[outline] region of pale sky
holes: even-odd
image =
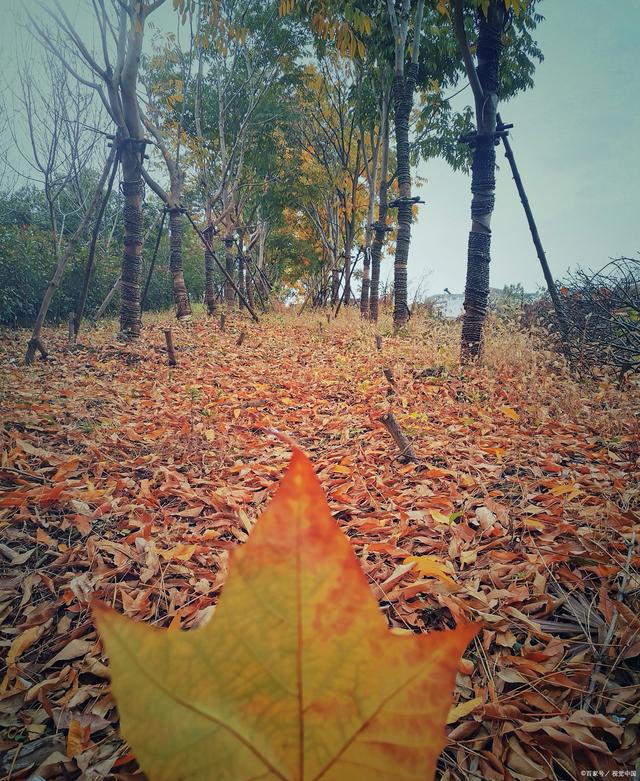
[[[638,184],[640,177],[640,73],[637,64],[637,39],[640,29],[640,0],[543,0],[539,8],[546,18],[536,32],[545,60],[536,71],[534,88],[500,107],[503,119],[516,125],[510,138],[553,274],[558,277],[579,266],[597,269],[613,256],[640,252]],[[408,271],[413,288],[425,277],[424,288],[430,293],[440,293],[444,287],[459,293],[464,287],[470,200],[469,179],[465,174],[452,172],[443,161],[430,161],[419,166],[419,172],[428,182],[418,191],[426,202],[413,232]],[[544,282],[524,214],[505,158],[499,146],[496,209],[493,221],[491,284],[496,287],[519,282],[531,292]],[[18,52],[24,50],[25,32],[18,27],[21,9],[37,10],[37,0],[0,0],[4,23],[0,27],[0,62],[10,83]],[[153,20],[167,29],[176,29],[170,1]],[[89,0],[63,0],[72,15]],[[383,280],[389,275],[393,261],[386,259],[381,274]],[[467,101],[471,97],[468,89],[462,94]]]
[[[543,0],[539,7],[546,20],[538,27],[537,37],[546,60],[536,68],[534,88],[500,107],[503,121],[514,123],[510,141],[552,271],[557,279],[570,268],[601,268],[611,256],[634,255],[640,250],[640,74],[637,61],[640,26],[640,0]],[[454,293],[464,290],[470,206],[469,178],[465,174],[452,172],[444,162],[430,161],[418,169],[429,181],[418,191],[426,202],[413,232],[408,273],[414,282],[430,270],[426,283],[430,292],[439,293],[446,286]],[[493,220],[491,284],[496,287],[519,282],[530,292],[545,283],[504,151],[498,146],[496,209]]]

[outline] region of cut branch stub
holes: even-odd
[[[409,440],[402,430],[392,413],[386,413],[380,417],[380,421],[387,430],[400,450],[400,454],[398,458],[406,462],[412,461],[416,462],[419,460]]]
[[[173,342],[172,335],[172,330],[168,328],[163,329],[166,343],[166,347],[168,356],[168,364],[171,366],[176,366],[177,364]]]

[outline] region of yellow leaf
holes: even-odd
[[[510,418],[514,420],[519,420],[519,414],[515,410],[508,406],[501,406],[499,409],[503,414]]]
[[[91,742],[90,733],[90,724],[82,726],[78,720],[72,718],[70,722],[69,727],[66,744],[66,757],[71,758],[76,757],[84,751],[88,747]]]
[[[205,437],[208,442],[210,442],[214,441],[216,437],[216,433],[215,430],[211,429],[206,429],[204,432]]]
[[[430,508],[429,512],[433,520],[437,523],[441,523],[449,525],[451,524],[451,517],[441,512],[436,509]]]
[[[38,640],[43,631],[43,626],[36,626],[28,629],[23,632],[14,639],[9,649],[6,660],[7,667],[13,665],[26,650]]]
[[[483,697],[476,697],[468,701],[460,703],[452,708],[450,710],[447,717],[447,724],[451,724],[456,722],[465,716],[471,713],[483,704]]]
[[[121,719],[121,730],[150,781],[165,781],[205,775],[209,779],[301,781],[305,779],[367,781],[398,778],[399,767],[406,781],[425,781],[433,777],[438,756],[446,742],[444,730],[460,655],[478,628],[466,623],[453,631],[398,636],[390,632],[349,542],[335,523],[309,461],[297,450],[275,499],[255,525],[247,542],[232,552],[228,579],[211,621],[190,632],[164,630],[127,619],[99,602],[93,607],[99,631],[109,657],[113,691]]]
[[[580,493],[580,488],[576,484],[570,483],[568,484],[558,484],[553,487],[550,491],[551,495],[557,496],[572,493],[576,494]]]
[[[190,544],[180,543],[169,550],[159,550],[158,555],[166,560],[175,559],[183,561],[187,561],[191,559],[199,546],[196,544]]]
[[[426,556],[412,556],[404,559],[404,563],[409,563],[413,562],[415,564],[414,568],[422,577],[434,577],[440,580],[452,589],[457,589],[458,585],[454,579],[449,576],[446,563],[437,557],[425,555]]]

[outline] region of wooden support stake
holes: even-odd
[[[510,165],[511,171],[528,223],[531,235],[547,286],[548,291],[553,304],[565,351],[565,355],[569,358],[568,337],[569,325],[563,303],[560,297],[546,256],[532,211],[515,159],[508,137],[508,132],[501,136],[505,151],[505,155]],[[509,127],[502,124],[499,112],[497,116],[498,126]]]
[[[226,317],[225,313],[221,313],[220,317],[220,321],[219,326],[220,324],[220,328],[223,332],[225,329]]]
[[[395,393],[396,382],[392,372],[390,368],[384,368],[383,373],[388,382],[390,386],[390,392]]]
[[[331,320],[331,315],[329,314],[326,315],[327,323],[330,324]]]
[[[163,329],[165,337],[168,357],[168,364],[171,366],[176,366],[177,362],[172,338],[172,331],[170,327]]]
[[[242,330],[239,335],[236,342],[236,346],[241,346],[246,336],[246,331]]]
[[[400,427],[392,413],[387,413],[381,416],[380,421],[385,427],[395,442],[401,452],[399,458],[406,462],[412,461],[416,462],[419,460],[410,442]]]
[[[71,311],[68,316],[68,340],[71,345],[75,342],[75,312]]]
[[[382,338],[380,335],[376,335],[375,338],[376,347],[378,351],[382,350]]]

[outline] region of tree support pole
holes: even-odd
[[[258,296],[260,304],[262,308],[265,313],[267,312],[267,308],[259,286],[256,281],[256,278],[251,267],[251,261],[249,260],[246,265],[246,269],[253,284],[253,286]]]
[[[101,228],[105,212],[112,190],[114,181],[120,161],[117,145],[114,142],[110,158],[112,161],[112,167],[105,194],[101,202],[93,227],[87,260],[84,272],[82,287],[78,302],[74,319],[74,334],[77,339],[85,309],[91,277],[93,270],[98,236]]]
[[[528,223],[532,238],[547,286],[548,291],[553,303],[562,336],[565,343],[568,335],[568,325],[565,313],[546,256],[535,221],[507,134],[500,135],[505,151],[505,156],[509,162],[512,174]],[[497,131],[504,130],[504,125],[498,112],[497,117]]]
[[[77,247],[93,215],[98,204],[99,195],[107,180],[112,163],[112,158],[108,157],[104,166],[98,183],[86,212],[81,222],[58,261],[53,275],[44,294],[33,328],[32,334],[27,346],[25,357],[25,364],[28,365],[32,363],[35,357],[36,350],[40,351],[44,358],[48,355],[41,338],[41,330],[52,299],[58,288],[68,261]]]
[[[214,254],[210,244],[197,226],[189,213],[185,210],[186,217],[201,240],[206,249],[211,253],[219,269],[221,270],[230,286],[238,295],[241,301],[255,322],[258,323],[259,319],[250,305],[240,291],[232,277],[228,272],[226,268],[222,265]]]
[[[360,255],[360,249],[358,251],[352,266],[350,263],[350,259],[345,258],[345,264],[339,284],[341,284],[343,278],[345,278],[345,271],[348,271],[348,278],[351,278],[359,259]],[[345,281],[345,287],[336,307],[334,318],[338,316],[339,312],[347,294],[350,296],[350,290]],[[347,305],[350,303],[347,300]]]
[[[150,264],[140,304],[142,310],[146,301],[155,264],[164,225],[167,213],[167,210],[165,209],[159,226],[153,253]]]

